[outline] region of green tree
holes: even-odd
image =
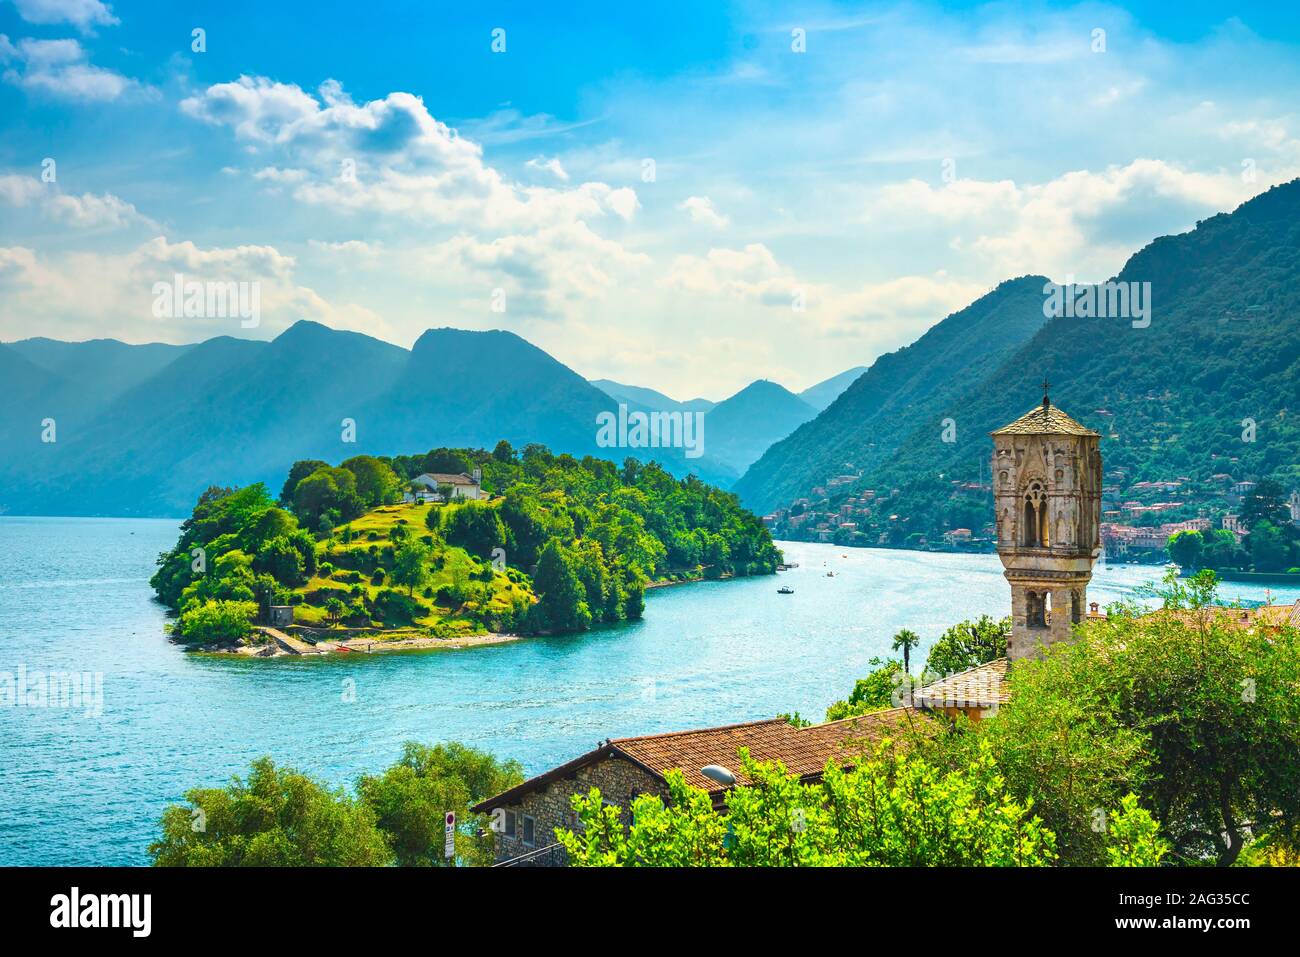
[[[281,491],[278,499],[281,504],[288,506],[293,504],[295,489],[300,481],[320,469],[329,467],[328,463],[320,460],[300,460],[293,463]]]
[[[1252,563],[1255,570],[1261,572],[1272,572],[1281,571],[1287,568],[1290,554],[1290,546],[1286,536],[1278,527],[1268,520],[1261,520],[1255,526],[1248,537],[1248,541]]]
[[[1169,842],[1160,835],[1158,824],[1147,810],[1139,806],[1137,795],[1127,794],[1121,800],[1120,811],[1109,818],[1106,825],[1109,837],[1106,849],[1107,865],[1113,867],[1153,867],[1159,865],[1170,850]]]
[[[209,600],[182,613],[175,628],[175,632],[186,644],[228,644],[236,642],[252,633],[252,625],[258,613],[257,602],[250,600]]]
[[[990,751],[983,748],[966,768],[948,771],[886,744],[849,770],[829,762],[820,783],[804,783],[780,764],[755,762],[743,748],[739,753],[741,774],[747,782],[728,791],[726,818],[714,811],[706,792],[688,787],[678,771],[668,774],[669,804],[650,794],[634,799],[630,827],[619,810],[606,804],[597,788],[572,800],[584,830],[556,832],[574,866],[1041,866],[1055,862],[1054,837],[1032,813],[1032,803],[1018,801],[1007,792]]]
[[[395,503],[400,496],[401,480],[388,464],[373,456],[361,455],[350,458],[342,463],[341,468],[348,470],[355,476],[355,492],[366,506],[375,506]]]
[[[310,528],[317,528],[323,516],[330,512],[337,513],[337,517],[345,522],[354,518],[364,510],[364,503],[356,491],[356,478],[348,469],[324,467],[316,470],[298,483],[293,494],[294,509],[300,520]]]
[[[277,768],[268,757],[254,761],[246,781],[236,777],[227,788],[190,790],[185,796],[188,806],[174,805],[163,811],[160,839],[149,847],[155,866],[273,866],[296,867],[319,866],[384,866],[394,857],[376,823],[374,812],[367,805],[290,768]]]
[[[902,629],[894,635],[891,648],[895,652],[902,650],[904,671],[910,675],[910,656],[911,650],[919,645],[921,639],[919,635],[908,629]]]
[[[461,547],[471,554],[484,558],[490,557],[492,550],[504,546],[506,541],[506,532],[496,508],[485,502],[471,500],[444,510],[441,525],[442,535],[448,544]]]
[[[1252,532],[1260,524],[1266,522],[1276,527],[1289,523],[1290,516],[1286,491],[1280,482],[1272,479],[1263,479],[1250,491],[1243,496],[1239,512],[1239,517],[1243,525]]]
[[[269,573],[280,583],[291,588],[304,584],[306,580],[304,573],[305,565],[302,553],[289,537],[282,535],[263,543],[252,559],[253,571]]]
[[[1043,708],[1070,709],[1079,722],[1091,714],[1104,732],[1097,745],[1109,737],[1124,744],[1108,759],[1124,767],[1076,769],[1075,780],[1109,778],[1111,793],[1135,791],[1173,845],[1172,856],[1183,862],[1212,861],[1225,866],[1237,861],[1249,833],[1291,828],[1300,818],[1300,696],[1300,630],[1243,628],[1214,604],[1214,574],[1203,571],[1188,582],[1166,582],[1164,610],[1140,616],[1119,610],[1082,630],[1079,641],[1056,644],[1044,662],[1018,663],[1011,676],[1011,700],[989,726],[1001,724],[1008,715],[1038,706],[1039,714],[1024,714],[1025,723],[1039,723]],[[1134,735],[1142,742],[1140,759],[1126,759]],[[1033,692],[1038,683],[1052,688],[1052,695]],[[1025,753],[1023,738],[1013,743]]]
[[[901,703],[903,691],[910,688],[911,684],[901,662],[894,659],[883,659],[874,656],[869,662],[874,668],[865,678],[858,680],[848,698],[834,703],[826,711],[826,721],[832,721],[867,714],[891,708]]]
[[[1196,530],[1184,530],[1175,533],[1168,539],[1166,550],[1171,560],[1186,571],[1195,571],[1200,565],[1204,549],[1205,541],[1201,532]]]
[[[395,854],[397,864],[404,866],[445,866],[444,854],[444,815],[449,811],[456,813],[457,829],[454,837],[456,858],[463,864],[486,866],[494,861],[495,844],[487,818],[471,813],[470,806],[523,782],[522,767],[515,761],[498,761],[494,756],[455,742],[430,746],[407,742],[400,760],[381,775],[361,777],[357,789],[360,799],[370,807]]]
[[[432,555],[432,549],[418,541],[405,541],[394,553],[394,564],[389,576],[391,580],[399,586],[403,585],[408,588],[408,595],[413,596],[415,588],[420,587],[428,578],[428,563]]]
[[[347,612],[347,606],[339,597],[331,596],[325,600],[324,607],[328,622],[332,625],[337,625]]]
[[[540,599],[534,610],[539,630],[561,633],[585,630],[591,625],[592,617],[585,591],[577,573],[573,559],[566,549],[554,539],[547,543],[540,556],[534,587]]]
[[[984,614],[978,621],[963,621],[947,629],[930,649],[925,667],[925,673],[931,675],[949,675],[968,670],[1006,655],[1007,640],[1011,632],[1011,621],[1009,617],[997,621]]]

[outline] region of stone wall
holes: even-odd
[[[554,780],[543,788],[523,796],[518,803],[504,806],[503,810],[514,814],[515,834],[511,836],[498,829],[497,836],[497,861],[512,859],[555,843],[555,828],[575,829],[579,827],[576,815],[572,810],[571,799],[574,794],[586,794],[593,786],[600,790],[603,799],[626,810],[637,795],[645,793],[656,794],[667,800],[667,789],[661,780],[638,766],[620,757],[611,756],[576,771],[573,776]],[[530,845],[524,842],[524,815],[534,820],[534,840]]]

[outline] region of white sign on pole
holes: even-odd
[[[455,812],[450,811],[445,814],[445,837],[444,854],[445,858],[450,859],[454,857],[455,851],[455,825],[456,817]]]

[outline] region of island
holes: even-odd
[[[677,582],[775,573],[782,556],[762,522],[729,494],[690,476],[677,480],[657,464],[628,458],[620,465],[590,456],[579,459],[532,443],[519,452],[503,440],[493,450],[436,448],[422,455],[354,456],[335,466],[317,459],[295,461],[276,499],[261,482],[240,488],[212,486],[201,494],[174,547],[160,556],[151,583],[159,600],[176,614],[171,636],[193,650],[259,656],[463,647],[535,635],[580,632],[597,625],[642,617],[646,588]]]

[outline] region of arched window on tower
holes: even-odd
[[[1028,488],[1023,501],[1022,528],[1021,544],[1028,547],[1049,547],[1049,518],[1047,514],[1047,502],[1041,485],[1036,482]]]

